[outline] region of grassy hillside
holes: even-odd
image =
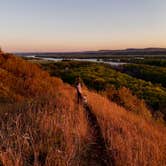
[[[54,165],[62,166],[67,165],[75,166],[80,165],[101,165],[101,161],[104,157],[100,152],[101,149],[94,150],[94,145],[99,146],[100,142],[95,141],[98,139],[94,129],[90,124],[85,107],[81,104],[78,105],[76,101],[76,90],[71,86],[62,82],[59,78],[54,77],[50,77],[48,73],[40,69],[37,65],[31,64],[15,56],[3,53],[0,57],[0,133],[0,159],[1,165],[8,166],[27,166],[34,165],[38,166],[43,165],[47,166]],[[84,87],[83,92],[87,97],[89,109],[97,119],[96,124],[101,129],[101,133],[100,137],[103,137],[107,155],[110,159],[108,165],[118,165],[122,166],[133,165],[150,165],[157,166],[166,164],[166,127],[154,123],[149,116],[146,120],[141,116],[133,113],[108,100],[107,98],[89,90]]]
[[[143,165],[151,165],[155,166],[160,165],[164,165],[166,157],[165,150],[165,145],[163,145],[165,138],[165,134],[161,134],[162,130],[164,132],[165,128],[156,129],[155,125],[150,122],[145,121],[144,119],[129,112],[126,112],[123,108],[119,108],[115,103],[111,103],[105,98],[95,93],[86,91],[89,103],[93,111],[98,118],[99,124],[101,125],[102,131],[108,147],[109,152],[114,156],[115,161],[115,165],[121,165],[119,166],[128,165],[132,165],[136,166]],[[153,156],[153,159],[150,157]]]

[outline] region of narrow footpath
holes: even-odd
[[[115,166],[114,161],[111,157],[107,152],[105,141],[102,134],[101,129],[99,125],[96,117],[92,112],[90,108],[87,103],[84,103],[83,105],[86,113],[89,125],[92,130],[93,134],[94,141],[93,143],[89,145],[88,149],[87,154],[88,155],[86,159],[88,166]]]

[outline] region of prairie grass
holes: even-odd
[[[60,165],[79,165],[79,156],[86,147],[86,146],[90,141],[90,135],[85,114],[81,106],[77,105],[75,97],[76,95],[74,89],[57,78],[51,78],[48,73],[41,70],[35,65],[25,62],[20,58],[8,55],[0,56],[0,89],[4,93],[0,95],[9,102],[6,103],[1,100],[0,111],[0,159],[4,166],[41,165]]]
[[[73,102],[72,99],[61,96],[60,100],[45,97],[44,99],[44,103],[41,103],[42,99],[36,100],[34,104],[33,102],[29,103],[26,102],[22,103],[12,104],[4,109],[0,108],[0,124],[1,128],[0,137],[0,159],[4,165],[8,166],[35,165],[72,165],[72,163],[78,164],[76,163],[80,161],[75,159],[81,154],[82,150],[89,141],[90,137],[87,124],[86,117],[81,107],[76,107]]]
[[[85,93],[87,96],[89,104],[92,110],[97,117],[98,118],[98,122],[102,128],[102,132],[106,142],[108,150],[110,154],[115,160],[115,165],[121,166],[130,165],[138,166],[142,165],[161,166],[166,165],[166,131],[165,127],[156,124],[150,119],[145,120],[142,116],[136,115],[128,111],[114,103],[108,101],[108,99],[93,92],[86,91],[85,89]]]

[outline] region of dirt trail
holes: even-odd
[[[106,148],[105,142],[103,137],[102,134],[101,129],[99,125],[96,117],[92,112],[88,104],[84,104],[84,108],[86,112],[88,120],[89,125],[92,130],[93,134],[94,140],[93,144],[90,144],[86,153],[88,156],[85,157],[87,162],[88,166],[114,166],[114,162],[110,155],[108,155]]]

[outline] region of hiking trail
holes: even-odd
[[[108,153],[107,150],[104,138],[103,137],[101,129],[96,116],[94,115],[89,106],[88,103],[83,103],[83,106],[87,116],[88,122],[90,129],[92,129],[93,139],[93,143],[89,145],[87,153],[87,157],[86,155],[85,157],[87,161],[87,164],[90,166],[115,166],[114,161]]]

